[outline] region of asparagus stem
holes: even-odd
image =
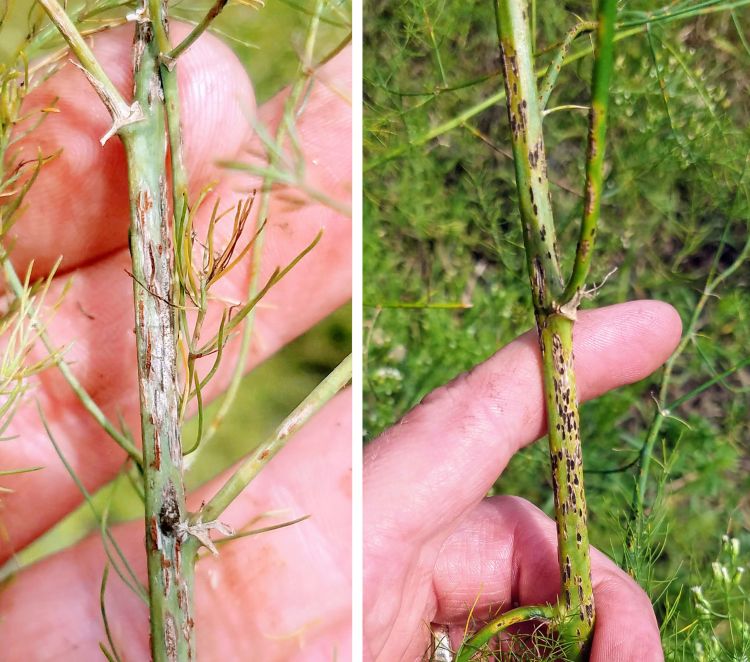
[[[494,637],[513,625],[534,620],[542,622],[549,622],[555,617],[555,608],[549,605],[541,606],[519,607],[506,612],[486,625],[482,629],[461,645],[456,655],[455,662],[469,662],[474,655]]]
[[[562,298],[565,303],[582,292],[589,271],[600,213],[603,184],[603,170],[605,147],[609,90],[613,67],[613,44],[616,13],[616,0],[600,0],[598,7],[598,17],[597,38],[592,87],[592,97],[590,107],[583,218],[572,273]]]
[[[188,178],[184,160],[181,128],[180,99],[177,81],[176,62],[165,56],[170,49],[167,4],[159,0],[148,0],[150,14],[153,18],[155,42],[159,53],[159,73],[161,77],[168,133],[172,181],[172,196],[176,242],[181,241],[184,220],[189,212],[188,193]],[[192,256],[185,256],[188,260]]]
[[[532,59],[531,42],[527,19],[526,2],[522,0],[499,0],[496,4],[496,15],[506,93],[506,103],[511,131],[511,140],[526,256],[535,311],[549,310],[563,289],[547,175],[547,167],[542,128],[542,117]]]
[[[573,273],[566,288],[563,283],[557,252],[555,229],[549,192],[542,126],[542,108],[548,98],[566,51],[565,44],[551,66],[540,96],[537,89],[528,23],[528,9],[526,0],[497,0],[496,11],[517,187],[527,263],[541,352],[558,543],[558,558],[561,574],[560,593],[556,607],[527,607],[509,612],[487,626],[469,641],[473,647],[457,659],[468,660],[476,649],[508,625],[544,614],[575,661],[586,659],[595,617],[591,572],[578,407],[573,356],[573,325],[590,264],[600,206],[608,89],[611,76],[615,9],[615,0],[600,0],[596,58],[592,92],[584,217]],[[568,46],[582,30],[591,26],[583,23],[567,33]]]
[[[540,327],[540,346],[542,351],[545,398],[547,413],[549,448],[551,464],[558,546],[558,561],[561,572],[561,589],[558,603],[559,619],[557,630],[563,643],[571,644],[576,654],[583,656],[594,627],[594,599],[591,581],[590,552],[587,525],[587,509],[583,481],[583,469],[578,407],[573,359],[573,321],[558,313],[548,316],[537,314],[537,323]]]
[[[143,0],[140,19],[136,25],[134,48],[135,99],[144,111],[144,120],[120,131],[127,155],[131,213],[130,246],[132,260],[144,468],[146,541],[149,587],[152,658],[156,662],[171,662],[193,659],[195,649],[192,610],[193,578],[197,541],[186,533],[183,525],[187,518],[182,470],[182,452],[179,427],[176,355],[176,317],[173,303],[173,237],[169,221],[163,89],[158,69],[159,51],[148,6]]]
[[[133,50],[134,100],[129,107],[106,75],[82,37],[56,0],[41,0],[43,6],[78,58],[85,74],[112,116],[113,125],[101,142],[115,133],[120,135],[126,150],[131,214],[130,243],[135,307],[144,479],[147,564],[148,568],[152,659],[156,662],[173,662],[193,659],[194,646],[192,607],[194,565],[198,541],[187,532],[179,421],[176,358],[176,323],[173,304],[173,237],[169,221],[163,86],[159,73],[159,50],[147,0],[142,0],[137,17]],[[162,15],[157,13],[158,27],[166,29],[161,23]]]

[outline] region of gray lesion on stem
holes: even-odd
[[[179,426],[175,307],[173,302],[174,252],[169,210],[166,170],[166,132],[164,116],[164,98],[158,68],[158,54],[148,10],[145,5],[136,24],[133,61],[135,85],[134,96],[146,115],[144,121],[125,130],[123,137],[128,161],[132,218],[130,234],[136,323],[136,337],[143,445],[152,649],[154,660],[190,660],[194,654],[192,606],[193,562],[197,545],[182,535],[180,526],[187,518],[182,470],[182,452]]]

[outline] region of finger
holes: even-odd
[[[445,542],[435,563],[433,579],[435,611],[433,621],[453,625],[454,645],[459,645],[469,617],[480,622],[518,605],[551,604],[556,603],[560,584],[555,523],[532,504],[520,498],[503,496],[484,500],[469,513]],[[591,662],[637,662],[663,659],[658,626],[649,598],[634,581],[601,552],[592,549],[592,574],[596,612],[596,621]]]
[[[255,365],[350,298],[351,290],[351,221],[322,203],[310,202],[290,207],[285,199],[272,202],[260,280],[263,284],[277,266],[284,266],[323,228],[323,238],[316,248],[269,293],[258,307],[249,367]],[[57,346],[73,345],[64,356],[88,392],[114,421],[121,415],[132,431],[139,430],[139,410],[133,328],[132,281],[125,271],[130,261],[125,249],[75,272],[72,285],[49,323],[49,334]],[[45,466],[45,471],[7,478],[3,485],[16,490],[7,497],[3,523],[7,534],[0,541],[0,560],[25,545],[81,501],[78,491],[57,459],[32,404],[20,409],[13,422],[13,432],[20,437],[6,446],[3,461],[10,468]],[[125,457],[89,417],[56,369],[42,373],[35,395],[40,401],[62,450],[83,482],[91,491],[114,476]],[[334,194],[348,195],[351,147],[350,138],[351,108],[340,96],[334,105],[329,88],[314,86],[298,124],[306,161],[328,164],[318,183],[330,185]],[[220,285],[220,291],[228,300],[244,300],[251,271],[249,262],[233,271]],[[224,388],[234,367],[239,338],[226,349],[221,369],[206,393],[207,398]],[[350,53],[346,51],[324,68],[345,87],[350,79]],[[216,191],[227,205],[243,194],[236,177],[229,177]],[[279,119],[260,111],[267,121]],[[44,356],[44,349],[36,349],[36,358]],[[217,308],[212,313],[216,322]]]
[[[111,138],[103,148],[99,141],[111,125],[111,118],[81,71],[66,59],[60,71],[43,83],[24,100],[23,112],[30,115],[22,130],[37,120],[39,109],[55,105],[60,112],[47,114],[44,121],[17,144],[16,161],[35,160],[39,149],[45,157],[61,151],[58,157],[44,166],[24,202],[26,209],[11,233],[12,259],[18,271],[25,272],[30,261],[34,260],[36,276],[45,275],[59,256],[63,256],[62,270],[67,271],[126,246],[129,217],[127,174],[123,146],[118,138]],[[181,57],[177,68],[186,163],[193,194],[220,175],[216,160],[236,157],[249,141],[255,109],[254,94],[246,72],[231,51],[216,38],[205,34]],[[133,26],[126,26],[101,34],[94,39],[93,50],[105,70],[127,100],[132,93],[131,57]],[[175,24],[171,31],[173,40],[179,40],[187,34],[189,26]]]
[[[262,513],[274,513],[249,527],[256,528],[308,515],[308,520],[282,529],[220,545],[220,556],[201,558],[196,567],[196,604],[197,660],[256,659],[274,662],[347,659],[351,618],[351,392],[339,394],[301,430],[269,464],[221,518],[239,530]],[[97,643],[106,641],[99,610],[99,588],[105,559],[99,537],[95,536],[21,573],[4,591],[0,605],[0,638],[9,645],[3,653],[10,660],[51,659],[87,662],[102,659]],[[112,571],[106,593],[107,614],[117,648],[127,662],[148,659],[148,612],[146,606],[132,595]],[[136,522],[116,528],[117,538],[141,576],[145,579],[142,523]],[[191,496],[194,508],[215,491],[220,480]]]
[[[381,538],[418,543],[451,526],[457,518],[481,499],[518,449],[544,434],[545,420],[540,358],[534,333],[529,332],[498,352],[489,360],[429,395],[422,403],[367,448],[365,460],[365,520],[375,547]],[[576,367],[580,398],[584,401],[616,387],[642,379],[664,362],[678,342],[681,329],[680,317],[670,305],[653,301],[638,301],[580,313],[574,332]]]

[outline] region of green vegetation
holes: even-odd
[[[658,9],[640,0],[619,5],[601,221],[590,282],[600,283],[616,267],[588,307],[647,297],[663,299],[679,309],[687,338],[670,370],[581,408],[590,540],[628,570],[650,594],[661,622],[667,660],[740,660],[750,649],[745,603],[749,586],[746,574],[727,570],[730,580],[711,563],[728,564],[726,547],[737,548],[731,568],[746,566],[750,532],[748,501],[749,419],[750,266],[745,262],[750,234],[748,78],[750,13],[747,2],[675,2]],[[493,4],[418,0],[395,4],[374,0],[366,4],[364,53],[365,93],[365,316],[365,439],[373,438],[434,388],[482,360],[533,323],[494,22]],[[553,205],[560,246],[575,247],[582,208],[587,113],[574,107],[589,102],[592,39],[584,34],[575,40],[549,101],[544,123]],[[553,514],[546,444],[539,443],[515,457],[496,490],[524,496]],[[591,2],[558,3],[531,2],[538,63],[551,63],[556,46],[581,17],[593,17]],[[646,440],[649,472],[643,475],[643,508],[630,525],[639,460]],[[562,271],[570,274],[574,250],[563,250]],[[725,533],[738,542],[721,542]]]

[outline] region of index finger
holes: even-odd
[[[429,395],[424,401],[366,449],[364,471],[366,547],[387,549],[387,540],[407,541],[416,545],[449,528],[484,496],[517,450],[541,436],[546,428],[540,357],[534,332],[529,332],[499,351],[492,358]],[[680,317],[670,305],[655,301],[637,301],[580,313],[574,332],[575,364],[581,401],[646,377],[663,363],[675,348],[681,333]]]

